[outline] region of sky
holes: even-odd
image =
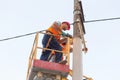
[[[38,31],[44,30],[48,28],[54,21],[69,21],[71,24],[73,21],[73,11],[74,1],[72,0],[0,0],[0,40],[7,38],[25,34]],[[112,20],[110,21],[104,21],[98,22],[84,23],[86,32],[85,36],[86,44],[88,49],[88,53],[86,54],[83,53],[83,74],[93,78],[93,80],[120,80],[119,73],[120,75],[120,57],[119,59],[120,53],[120,41],[120,36],[119,38],[120,30],[120,20]],[[35,37],[35,34],[28,36],[4,41],[0,41],[0,70],[1,80],[25,80],[28,66],[28,60],[32,47],[33,42]],[[119,11],[120,4],[119,6],[120,1],[118,0],[82,0],[82,2],[84,14],[85,21],[100,19],[103,19],[115,17],[120,17],[120,9]],[[66,32],[73,34],[73,26],[71,26],[71,30]],[[39,41],[40,40],[39,42],[41,42],[42,36],[41,34]],[[36,56],[39,60],[40,55]]]

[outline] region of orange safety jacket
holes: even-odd
[[[62,32],[55,30],[54,27],[50,26],[52,27],[50,27],[46,30],[48,31],[55,35],[56,40],[59,41],[60,41],[60,37],[62,33]],[[64,47],[61,43],[62,51],[65,51],[65,45]],[[52,53],[55,54],[55,52]]]
[[[62,32],[55,30],[52,26],[48,28],[47,31],[48,31],[55,35],[55,37],[57,41],[60,41],[60,36],[62,33]]]

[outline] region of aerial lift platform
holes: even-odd
[[[31,67],[30,77],[29,75],[29,80],[40,80],[44,79],[42,80],[46,79],[47,80],[47,79],[52,80],[61,80],[63,76],[64,77],[67,77],[69,73],[69,66],[67,65],[60,64],[58,63],[50,62],[39,60],[34,60],[33,65],[32,69]]]
[[[66,63],[57,63],[49,61],[44,61],[36,58],[37,54],[38,51],[36,50],[40,49],[45,50],[49,50],[53,51],[52,49],[44,48],[38,46],[39,36],[39,34],[47,34],[43,32],[38,32],[35,37],[35,38],[31,52],[30,56],[29,57],[29,62],[28,67],[26,80],[68,80],[67,78],[69,74],[72,78],[72,69],[71,71],[69,64],[70,66],[70,54],[71,50],[70,52],[72,41],[73,40],[68,37],[67,38],[67,42],[65,46],[65,50],[63,51],[53,50],[55,51],[62,52],[64,55],[64,59],[68,62]],[[91,78],[83,75],[84,79],[82,80],[94,80]],[[54,57],[54,55],[51,56]]]
[[[65,47],[66,50],[65,51],[51,50],[53,49],[43,48],[38,46],[39,36],[40,33],[38,32],[36,35],[33,45],[31,53],[29,58],[29,62],[28,67],[27,76],[26,80],[67,80],[67,76],[68,76],[70,70],[69,66],[70,62],[70,53],[69,55],[70,51],[69,53],[70,47],[70,40],[69,38],[65,38],[68,40]],[[67,63],[57,63],[53,62],[45,61],[38,59],[36,59],[37,51],[38,53],[37,49],[48,50],[65,53],[64,56],[65,57],[67,58],[65,59]],[[54,55],[50,55],[53,57],[54,57]]]
[[[84,26],[83,21],[84,23],[84,16],[82,6],[81,0],[74,0],[74,12],[73,10],[74,18],[73,26],[74,31],[73,32],[73,36],[74,38],[72,42],[74,43],[73,46],[74,50],[73,48],[73,70],[69,68],[70,62],[70,54],[71,42],[70,38],[67,38],[67,43],[65,47],[65,51],[51,50],[53,49],[43,48],[38,46],[38,41],[39,33],[43,33],[42,32],[38,32],[36,35],[33,45],[31,53],[29,58],[29,62],[28,67],[27,76],[26,80],[68,80],[67,77],[69,75],[71,76],[73,80],[94,80],[91,78],[83,75],[82,62],[82,49],[85,52],[87,52],[88,48],[87,50],[84,37],[85,31]],[[37,53],[37,49],[48,50],[58,52],[56,51],[61,52],[64,54],[65,58],[65,60],[68,62],[65,64],[63,64],[51,62],[43,61],[36,58]],[[77,65],[76,62],[79,61],[79,62]]]

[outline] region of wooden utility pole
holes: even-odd
[[[83,78],[83,70],[82,55],[82,40],[81,31],[83,33],[84,32],[83,27],[84,27],[83,24],[84,19],[83,16],[83,12],[81,6],[83,5],[79,4],[82,2],[79,0],[74,0],[74,22],[73,27],[74,25],[73,32],[73,38],[74,36],[73,43],[73,73],[72,80],[83,80],[82,76]],[[83,29],[80,29],[81,28]]]

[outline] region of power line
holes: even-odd
[[[21,35],[19,35],[14,37],[4,38],[6,39],[1,39],[0,41],[4,41],[14,39],[27,36],[34,34],[38,33],[37,32],[41,33],[40,32],[46,31],[44,30],[40,31],[30,33]]]
[[[110,20],[117,20],[120,19],[120,17],[116,17],[116,18],[96,19],[96,20],[88,20],[88,21],[84,21],[84,23],[90,23],[90,22],[100,22],[100,21],[108,21],[109,20],[110,21]],[[72,23],[70,25],[73,25],[76,22]],[[76,21],[77,22],[77,21]]]
[[[0,41],[4,41],[13,39],[22,37],[34,34],[37,32],[32,32],[34,33],[30,33],[26,34],[13,37],[2,39]]]
[[[41,30],[43,31],[38,31],[26,34],[22,35],[20,35],[13,37],[2,39],[0,41],[4,41],[13,39],[23,37],[28,36],[34,34],[38,33],[36,32],[42,32],[46,30]],[[85,21],[84,23],[96,22],[103,21],[113,20],[117,20],[120,19],[120,17],[115,17],[117,18],[111,18],[103,19],[93,20]],[[73,25],[73,23],[70,24]]]
[[[104,19],[92,20],[86,21],[83,23],[87,23],[94,22],[102,21],[115,20],[120,19],[120,17],[115,17],[117,18],[110,18]]]

